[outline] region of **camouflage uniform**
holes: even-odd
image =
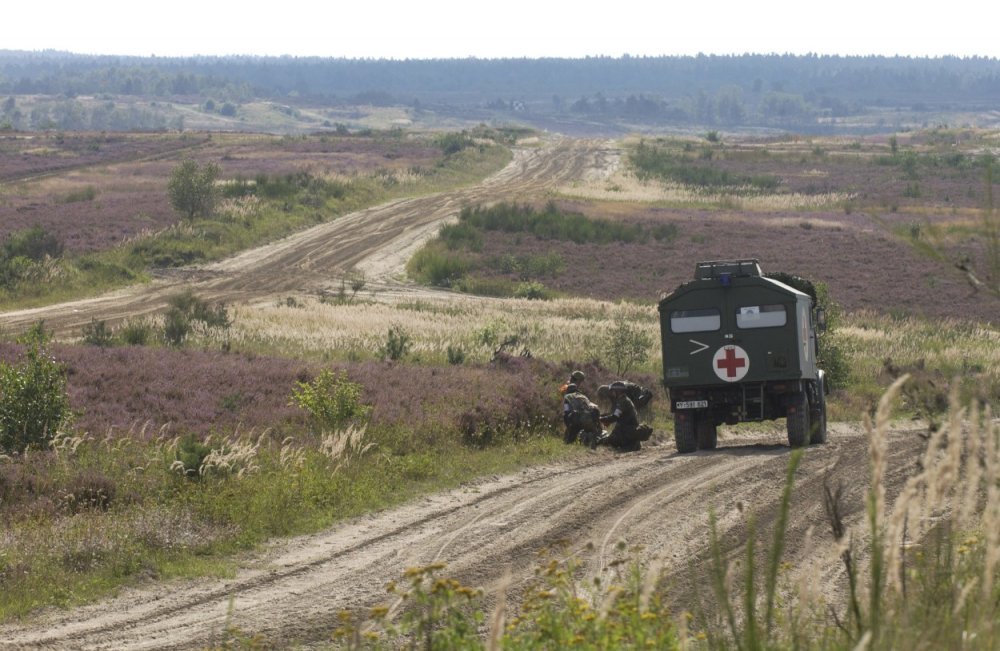
[[[641,410],[648,405],[654,395],[651,390],[636,383],[624,380],[620,382],[625,386],[625,392],[637,410]]]
[[[599,408],[582,393],[576,390],[575,385],[570,385],[571,390],[565,393],[563,399],[563,418],[566,429],[564,435],[564,442],[568,444],[575,442],[579,434],[583,443],[590,444],[597,440],[603,433],[599,419]]]
[[[606,424],[614,423],[614,427],[610,434],[600,440],[599,443],[611,446],[623,451],[635,451],[641,448],[641,441],[648,439],[652,430],[646,425],[640,425],[637,412],[634,404],[627,394],[622,389],[615,397],[611,413],[601,417],[601,423]]]
[[[649,404],[653,398],[653,394],[651,390],[636,383],[625,380],[619,380],[614,384],[622,389],[632,402],[634,406],[642,415],[645,419],[649,417]],[[609,385],[604,385],[598,388],[598,398],[614,400],[610,396],[610,389]]]

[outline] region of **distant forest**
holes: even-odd
[[[996,111],[1000,106],[1000,60],[993,58],[939,58],[764,55],[669,57],[599,57],[579,59],[474,59],[400,60],[238,56],[173,58],[76,55],[52,51],[26,52],[0,50],[0,126],[19,129],[96,126],[89,112],[84,114],[72,100],[86,96],[112,101],[127,98],[167,101],[206,102],[233,112],[241,103],[264,99],[295,106],[405,106],[415,110],[521,117],[528,121],[562,117],[629,124],[770,127],[817,130],[841,120],[880,110],[903,110],[916,113]],[[133,108],[130,113],[105,114],[98,121],[105,129],[130,126],[165,128],[163,120]],[[43,115],[20,111],[16,97],[46,96],[64,103],[48,105]]]

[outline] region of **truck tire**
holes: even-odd
[[[698,448],[702,450],[714,450],[717,446],[717,426],[709,414],[705,414],[701,418],[697,419],[695,425]]]
[[[807,396],[805,392],[797,392],[790,396],[786,414],[787,426],[787,431],[789,446],[793,448],[806,446],[810,429],[810,410]]]
[[[817,386],[815,401],[810,401],[810,444],[824,444],[827,440],[827,424],[825,390],[825,380],[821,373]]]
[[[696,419],[693,411],[674,413],[674,421],[675,441],[678,453],[690,453],[696,451],[698,446],[695,427]]]

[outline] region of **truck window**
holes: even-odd
[[[784,305],[778,304],[762,305],[745,306],[737,308],[736,317],[737,327],[741,329],[763,328],[784,326],[787,322],[787,313]]]
[[[672,332],[677,333],[717,331],[721,325],[721,312],[716,308],[705,308],[707,309],[675,310],[670,313],[670,324]]]

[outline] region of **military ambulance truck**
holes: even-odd
[[[659,301],[664,383],[670,394],[678,453],[716,448],[718,425],[786,418],[789,446],[797,447],[826,441],[826,386],[824,372],[817,367],[817,327],[823,321],[813,296],[778,280],[764,276],[756,259],[698,262],[694,280],[684,283]]]

